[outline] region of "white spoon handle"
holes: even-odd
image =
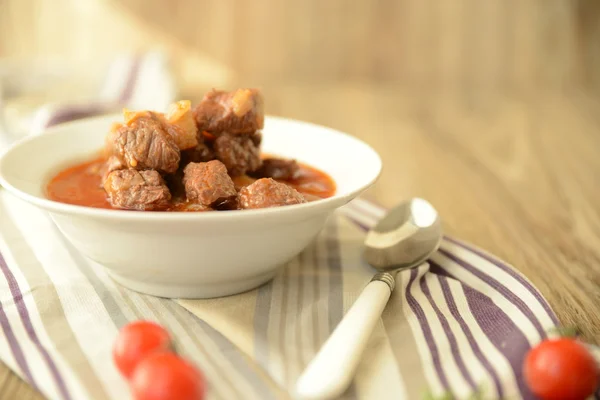
[[[373,280],[368,284],[334,331],[297,381],[296,394],[303,399],[330,399],[340,396],[348,387],[353,379],[354,373],[373,330],[383,311],[394,287],[394,276],[388,273],[381,273],[374,276]]]

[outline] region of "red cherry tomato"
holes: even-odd
[[[524,370],[524,377],[532,392],[542,399],[547,400],[561,399],[566,400],[582,400],[593,394],[598,384],[599,370],[593,357],[585,347],[574,339],[562,338],[544,341],[529,351],[525,359]]]
[[[126,325],[121,329],[117,338],[113,346],[113,359],[117,367],[124,377],[129,379],[139,362],[152,353],[169,349],[170,345],[170,335],[164,328],[154,322],[146,321],[137,321]]]
[[[134,400],[204,400],[205,386],[203,375],[191,364],[171,352],[163,352],[153,354],[144,359],[135,370],[130,381]]]

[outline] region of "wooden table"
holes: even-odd
[[[324,124],[351,133],[371,144],[383,157],[384,173],[368,194],[388,206],[409,196],[421,196],[430,200],[440,211],[448,234],[471,242],[512,263],[536,285],[550,302],[563,324],[578,326],[588,341],[600,344],[600,102],[584,93],[528,92],[510,93],[462,88],[432,89],[425,87],[403,87],[350,84],[336,85],[281,85],[264,88],[269,113]],[[0,367],[0,399],[39,399],[39,395],[4,367]],[[200,91],[191,91],[187,97],[195,98]]]

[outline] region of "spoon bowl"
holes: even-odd
[[[422,264],[428,257],[438,249],[442,238],[442,227],[438,213],[430,203],[420,198],[415,198],[400,204],[389,211],[368,233],[365,240],[365,249],[364,254],[368,263],[379,271],[386,272],[409,268]]]

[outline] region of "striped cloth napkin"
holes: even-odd
[[[151,319],[168,327],[176,338],[179,350],[202,368],[209,383],[211,399],[289,399],[294,382],[374,273],[359,256],[365,231],[384,210],[359,198],[334,214],[318,238],[300,256],[288,264],[271,283],[244,294],[219,299],[170,301],[136,293],[115,285],[100,266],[82,257],[65,239],[45,213],[0,190],[0,267],[2,271],[0,321],[4,334],[0,342],[0,356],[7,365],[51,399],[126,399],[127,387],[111,363],[110,348],[119,326],[136,319]],[[345,398],[370,399],[419,399],[429,392],[437,396],[450,392],[457,398],[468,398],[474,391],[486,398],[532,398],[521,377],[521,365],[526,350],[542,339],[557,322],[549,306],[536,289],[508,265],[455,239],[446,238],[439,252],[433,256],[428,265],[398,274],[398,285],[371,340],[355,380]]]
[[[47,214],[0,189],[0,324],[3,334],[0,338],[0,359],[20,376],[50,399],[128,399],[128,387],[111,362],[111,346],[119,328],[131,320],[150,319],[166,326],[176,338],[178,351],[196,363],[208,379],[208,399],[293,399],[293,384],[375,272],[360,257],[365,231],[383,215],[385,209],[361,198],[336,211],[316,240],[280,271],[273,281],[253,291],[224,298],[204,300],[167,300],[136,293],[114,283],[101,266],[83,257],[57,229]],[[548,304],[532,284],[510,266],[483,251],[452,238],[445,238],[440,250],[424,266],[398,274],[397,287],[376,329],[346,399],[371,399],[469,398],[502,399],[533,398],[522,379],[522,362],[526,351],[545,337],[558,321]],[[140,86],[148,93],[148,85],[140,85],[140,74],[112,74],[122,81],[120,85],[110,80],[115,104],[130,104]],[[68,107],[57,107],[41,115],[32,129],[39,134],[44,126],[85,115]],[[157,90],[153,104],[172,102],[172,95]],[[139,61],[128,64],[142,70],[145,64]]]

